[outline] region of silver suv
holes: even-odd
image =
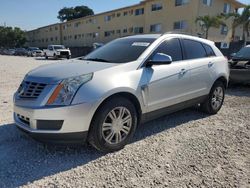
[[[124,147],[132,138],[138,124],[184,108],[190,107],[198,104],[202,110],[210,114],[216,114],[222,106],[229,76],[227,60],[215,46],[213,42],[195,37],[177,34],[166,34],[162,35],[143,35],[127,37],[115,40],[96,50],[85,57],[68,61],[40,67],[29,72],[25,77],[14,97],[14,118],[16,126],[39,141],[60,143],[68,142],[72,143],[88,141],[97,149],[107,152],[118,150]]]

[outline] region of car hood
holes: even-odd
[[[62,80],[68,78],[76,76],[84,75],[85,74],[92,73],[109,68],[115,66],[119,65],[120,64],[110,63],[96,62],[92,61],[76,60],[67,60],[67,61],[48,65],[44,65],[37,68],[31,71],[25,76],[25,80],[30,81],[41,83],[50,84],[54,84],[58,83]]]

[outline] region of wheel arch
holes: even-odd
[[[218,81],[222,82],[226,89],[228,86],[228,81],[226,77],[224,76],[220,76],[220,77],[216,79],[214,83],[218,82]]]
[[[141,119],[142,112],[141,105],[137,97],[133,94],[129,92],[117,92],[119,93],[115,93],[107,97],[100,103],[95,111],[93,117],[92,115],[91,124],[96,114],[99,110],[107,101],[112,100],[112,98],[121,97],[123,97],[131,101],[135,107],[137,113],[138,119],[138,125]]]

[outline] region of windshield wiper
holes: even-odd
[[[84,60],[91,61],[104,62],[111,62],[109,61],[104,59],[98,58],[89,58],[87,59],[82,59]]]

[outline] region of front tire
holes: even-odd
[[[224,84],[220,81],[217,81],[213,86],[208,97],[205,102],[201,104],[201,109],[206,113],[213,115],[218,113],[218,112],[221,108],[223,104],[225,95],[225,88]]]
[[[131,101],[123,97],[116,97],[109,100],[102,105],[97,111],[92,121],[90,129],[88,141],[93,146],[97,149],[104,152],[111,152],[116,151],[122,149],[125,145],[129,143],[135,132],[137,125],[137,113],[135,107]]]

